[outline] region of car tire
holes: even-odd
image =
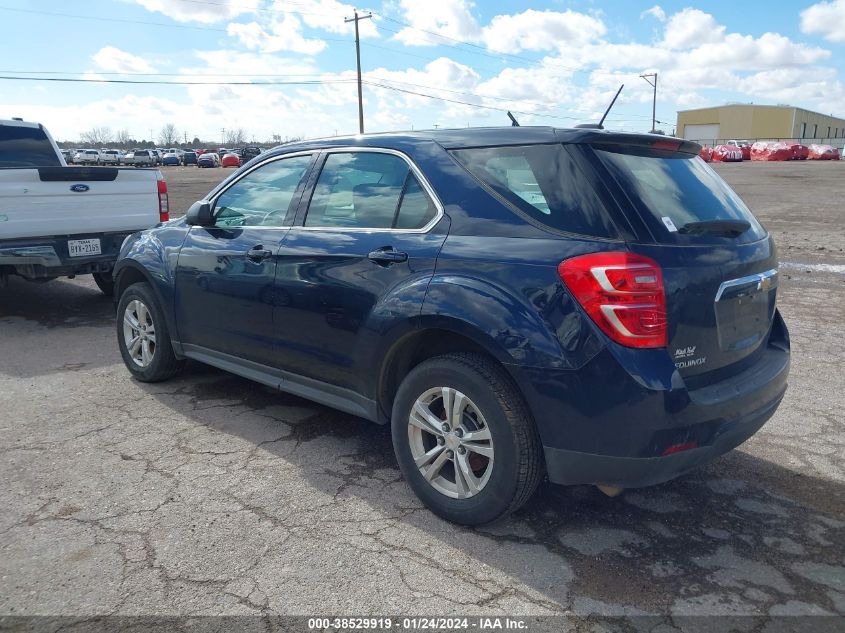
[[[108,272],[94,273],[92,275],[96,284],[103,294],[107,296],[113,296],[114,292],[114,282],[111,271]]]
[[[391,421],[394,450],[403,476],[417,496],[433,512],[445,520],[464,525],[481,525],[503,517],[520,508],[534,493],[544,471],[542,447],[538,433],[522,396],[505,370],[487,357],[478,354],[458,353],[431,358],[412,369],[402,382],[394,400]],[[460,415],[450,416],[445,413],[444,403],[452,403]],[[456,423],[456,424],[433,431],[437,423]],[[420,405],[425,413],[420,415]]]
[[[134,378],[142,382],[157,382],[169,379],[181,369],[184,362],[175,356],[164,314],[151,286],[145,282],[139,282],[129,286],[121,295],[117,311],[117,334],[120,351],[125,364]],[[140,341],[137,347],[132,343],[136,335]],[[150,337],[150,326],[152,326],[152,337]]]

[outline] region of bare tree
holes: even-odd
[[[95,127],[88,131],[81,134],[81,143],[87,145],[94,147],[104,146],[110,143],[113,138],[112,130],[108,127],[102,126],[104,127]]]
[[[175,125],[171,123],[167,123],[161,128],[158,139],[161,146],[166,147],[172,146],[178,143],[179,135]]]
[[[122,147],[128,147],[131,141],[131,137],[127,129],[120,129],[115,134],[115,142]]]
[[[235,128],[237,129],[226,130],[225,132],[224,141],[225,145],[229,147],[238,146],[246,144],[247,135],[243,128]]]

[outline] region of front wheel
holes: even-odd
[[[477,354],[459,353],[432,358],[415,367],[401,383],[394,402],[391,422],[394,449],[404,477],[417,496],[433,512],[446,520],[465,525],[480,525],[500,518],[518,509],[530,498],[539,483],[543,470],[542,448],[536,429],[521,395],[505,371],[486,357]]]
[[[144,281],[130,285],[123,293],[118,304],[117,315],[117,336],[120,349],[125,365],[136,379],[142,382],[156,382],[169,379],[181,368],[182,363],[174,354],[166,322],[161,308],[151,286]]]

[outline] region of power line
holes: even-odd
[[[83,15],[58,12],[34,10],[0,6],[0,10],[54,17],[59,17],[99,21],[114,23],[135,24],[160,27],[186,29],[191,30],[228,33],[228,29],[179,24],[171,24],[139,20],[119,18],[112,18],[100,16]],[[299,15],[314,15],[327,16],[330,14],[308,13],[293,11],[287,11],[283,12]],[[322,41],[344,42],[352,41],[347,39],[320,37]],[[197,1],[195,0],[184,0],[187,1]]]
[[[478,108],[503,112],[507,112],[508,109],[502,108],[441,97],[409,90],[389,85],[364,80],[364,83],[370,86],[381,88],[398,92],[461,105]],[[513,113],[546,118],[558,119],[579,120],[579,118],[524,111],[510,110]]]
[[[0,80],[41,81],[55,82],[86,83],[130,84],[141,85],[215,85],[230,86],[235,85],[254,86],[283,85],[319,85],[349,83],[356,81],[352,79],[320,80],[280,81],[250,82],[214,81],[201,82],[183,81],[130,80],[82,78],[48,77],[17,77],[0,75]]]

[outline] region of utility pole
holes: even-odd
[[[360,16],[356,10],[353,18],[345,18],[344,23],[354,22],[356,54],[357,72],[358,105],[359,123],[359,133],[364,134],[364,128],[362,86],[361,61],[360,52],[359,21],[372,18],[372,13],[365,16]]]
[[[639,75],[642,78],[653,87],[653,104],[652,123],[652,127],[651,131],[653,134],[656,130],[656,99],[658,75],[656,72],[653,73]],[[653,79],[653,84],[651,80],[651,79]]]
[[[225,146],[225,128],[221,128],[221,148],[224,144]]]

